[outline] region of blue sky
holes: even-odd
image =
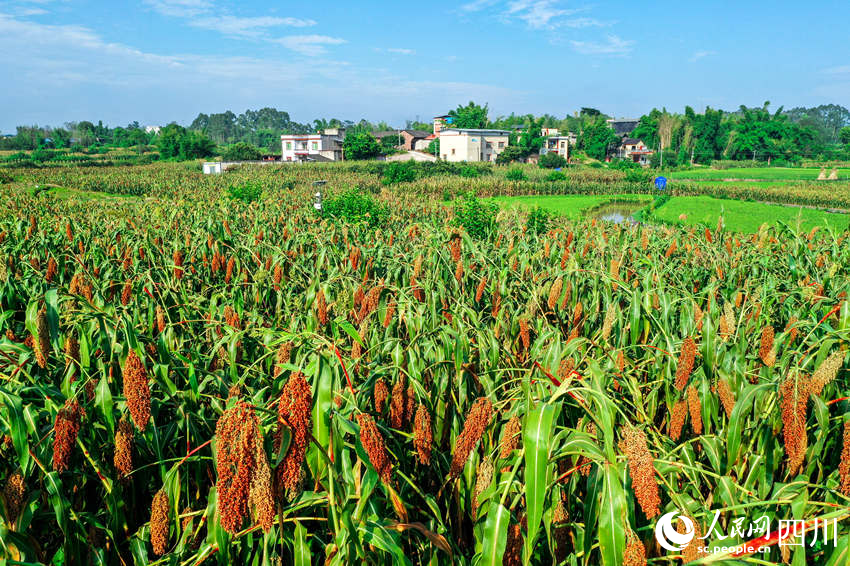
[[[0,131],[12,132],[17,124],[59,125],[70,120],[101,120],[115,127],[137,119],[141,124],[188,123],[200,112],[241,111],[269,106],[288,111],[294,120],[305,122],[317,117],[382,120],[401,126],[406,119],[428,119],[470,99],[490,105],[491,116],[518,112],[563,116],[589,105],[615,116],[638,116],[656,106],[681,111],[685,104],[735,109],[739,105],[809,106],[830,102],[850,106],[850,44],[847,40],[850,5],[846,0],[806,2],[593,2],[546,0],[478,0],[406,2],[225,2],[221,0],[0,0]]]

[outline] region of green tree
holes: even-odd
[[[156,142],[162,159],[168,159],[185,160],[206,157],[212,155],[215,150],[215,143],[200,132],[190,131],[179,125],[172,123],[161,130]]]
[[[586,152],[590,157],[600,160],[604,160],[610,147],[615,145],[620,141],[618,137],[615,133],[602,118],[598,118],[585,125],[578,139],[578,147]]]
[[[841,143],[846,145],[850,145],[850,126],[846,126],[841,129],[839,134],[839,138]]]
[[[374,158],[381,154],[381,147],[374,136],[366,132],[347,135],[343,143],[344,159],[355,160],[362,160]]]
[[[453,119],[452,126],[458,128],[484,128],[488,127],[488,105],[480,106],[471,101],[465,106],[458,106],[457,109],[449,111],[448,115]]]
[[[257,148],[252,145],[245,142],[238,142],[230,146],[225,149],[222,154],[222,159],[229,161],[255,161],[262,158],[262,152]]]

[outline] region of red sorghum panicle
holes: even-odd
[[[486,276],[482,276],[480,280],[476,290],[475,301],[480,302],[483,296],[487,284],[487,280]]]
[[[121,298],[121,302],[124,306],[128,305],[132,298],[132,283],[128,280],[124,285],[122,291]]]
[[[9,476],[3,491],[6,504],[7,520],[7,525],[14,525],[23,508],[26,501],[26,485],[23,477],[21,473],[17,471]]]
[[[495,285],[493,292],[493,296],[492,303],[491,314],[493,318],[497,317],[500,309],[501,303],[501,296],[500,291],[498,285]]]
[[[226,264],[225,283],[228,284],[232,281],[233,273],[235,266],[235,258],[231,256],[228,260]]]
[[[407,379],[403,374],[401,374],[393,387],[389,410],[389,420],[390,426],[396,429],[403,429],[407,423],[406,417],[408,401]]]
[[[316,295],[316,306],[317,316],[319,324],[323,326],[327,324],[328,320],[327,304],[323,289],[320,288]]]
[[[42,307],[38,312],[36,318],[36,334],[33,341],[33,346],[37,363],[40,368],[44,369],[47,365],[47,359],[50,352],[49,329],[46,311],[46,307]]]
[[[416,411],[414,422],[414,443],[420,463],[429,466],[433,442],[433,437],[431,416],[425,405],[420,403]]]
[[[114,453],[113,463],[120,479],[126,479],[133,470],[133,461],[134,431],[132,426],[126,419],[122,419],[119,423],[115,434],[114,445],[115,452]]]
[[[374,406],[376,413],[383,414],[386,401],[389,397],[389,390],[386,384],[382,378],[378,378],[375,383],[373,393]]]
[[[503,561],[503,566],[520,566],[522,562],[523,537],[520,523],[513,523],[508,526],[507,538]]]
[[[462,244],[461,239],[459,235],[455,235],[451,240],[450,245],[450,249],[453,262],[456,263],[461,259],[462,248]]]
[[[263,510],[272,509],[269,467],[263,447],[263,437],[259,420],[251,406],[243,401],[238,401],[223,413],[217,422],[216,429],[217,443],[216,466],[218,477],[217,488],[218,506],[222,528],[231,533],[237,532],[242,526],[249,513],[249,502],[254,509],[264,529],[271,526]]]
[[[626,546],[623,558],[623,566],[646,566],[646,553],[645,548],[641,540],[633,530],[627,526],[626,529]]]
[[[692,338],[688,337],[683,341],[680,355],[678,361],[676,374],[675,387],[678,391],[684,390],[693,369],[696,352],[696,346]]]
[[[502,437],[500,445],[500,458],[505,458],[509,457],[512,451],[518,449],[521,443],[521,422],[518,416],[515,415],[507,422],[503,429]]]
[[[396,301],[391,299],[388,303],[386,307],[385,316],[383,322],[383,327],[388,328],[392,321],[394,317],[397,305],[396,306]]]
[[[731,388],[726,380],[722,378],[717,381],[717,392],[728,418],[729,416],[730,418],[735,405],[735,399]]]
[[[616,320],[617,313],[617,309],[616,304],[610,304],[606,312],[603,323],[602,332],[602,337],[603,341],[607,341],[610,337],[614,321]]]
[[[781,399],[781,414],[783,425],[783,437],[788,463],[789,474],[793,476],[797,473],[804,460],[807,447],[806,410],[809,395],[805,381],[802,377],[791,376],[780,385],[779,392]]]
[[[310,387],[301,372],[295,372],[290,377],[283,389],[278,404],[278,428],[275,438],[275,450],[279,451],[281,446],[283,427],[288,427],[290,434],[290,442],[286,454],[277,469],[277,478],[279,488],[287,490],[292,494],[296,494],[301,478],[301,469],[312,428],[311,412],[312,408],[312,395]]]
[[[473,404],[468,413],[462,430],[456,439],[454,451],[449,474],[451,480],[456,478],[462,471],[470,454],[483,435],[492,418],[493,412],[492,403],[485,397],[479,397]]]
[[[775,334],[772,326],[765,326],[762,332],[760,341],[759,356],[766,367],[771,367],[775,364],[776,358],[776,353],[774,349],[774,338]]]
[[[492,481],[494,470],[494,466],[492,461],[488,456],[479,462],[476,475],[476,483],[474,489],[472,501],[472,514],[473,520],[477,515],[477,510],[480,503],[479,498],[482,492],[486,490],[490,485]]]
[[[78,367],[80,363],[80,351],[79,344],[76,338],[72,333],[66,336],[64,348],[66,366],[73,363]]]
[[[690,543],[686,545],[682,552],[682,558],[683,564],[697,560],[701,557],[708,554],[699,550],[702,545],[700,543],[702,535],[702,529],[700,523],[692,517],[687,517],[692,521],[694,536]],[[686,526],[680,518],[677,522],[677,532],[680,534],[686,534]]]
[[[529,326],[528,320],[525,316],[521,316],[519,320],[519,329],[521,342],[523,351],[527,353],[530,347],[530,343]]]
[[[281,344],[276,351],[276,359],[274,371],[274,377],[277,378],[284,369],[282,365],[289,363],[294,344],[290,341],[286,341]]]
[[[687,400],[690,414],[691,424],[694,434],[698,435],[702,434],[703,428],[703,423],[701,413],[701,404],[698,390],[694,385],[688,386],[687,395]]]
[[[620,443],[620,448],[627,457],[630,476],[635,497],[647,518],[651,519],[659,514],[660,500],[658,487],[655,478],[655,470],[652,456],[648,448],[646,435],[638,429],[632,427],[628,427],[622,430],[622,439]]]
[[[137,429],[144,431],[150,418],[150,390],[146,371],[136,351],[130,348],[123,370],[123,390],[130,414]]]
[[[842,366],[845,355],[845,351],[835,351],[825,360],[821,364],[815,371],[810,379],[808,389],[811,394],[817,396],[821,395],[824,387],[835,379],[839,371]]]
[[[157,332],[161,334],[165,330],[166,326],[165,315],[164,309],[158,304],[155,310],[155,321]]]
[[[385,445],[384,440],[372,417],[366,414],[362,413],[357,416],[357,420],[360,427],[360,439],[371,463],[382,480],[386,483],[391,483],[392,466]]]
[[[45,281],[49,283],[53,281],[54,278],[57,273],[58,269],[57,263],[53,257],[50,257],[48,260],[47,269],[45,275]]]
[[[175,266],[174,271],[174,275],[178,280],[183,278],[184,271],[182,267],[184,259],[183,253],[179,250],[175,250],[173,254],[173,261]]]
[[[150,533],[150,539],[153,551],[156,556],[161,556],[166,553],[168,547],[169,525],[169,511],[170,505],[168,496],[166,492],[159,490],[154,497],[151,506]]]
[[[54,426],[53,467],[58,472],[66,471],[69,467],[70,460],[80,427],[82,418],[85,417],[85,411],[75,399],[69,399],[57,414]]]
[[[844,422],[843,433],[843,445],[839,468],[840,481],[839,490],[845,495],[850,496],[850,420]]]
[[[675,441],[679,441],[688,412],[688,404],[684,399],[680,399],[673,407],[671,411],[670,421],[668,429],[668,433],[671,439]]]
[[[547,302],[547,305],[550,311],[554,310],[557,305],[561,295],[563,287],[563,279],[559,276],[551,286]]]

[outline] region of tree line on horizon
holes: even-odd
[[[708,107],[700,114],[688,105],[682,114],[655,109],[640,117],[631,137],[640,138],[650,149],[663,150],[665,164],[709,163],[717,159],[793,162],[800,159],[850,159],[850,109],[835,104],[770,111],[768,101],[761,107],[740,106],[738,110],[729,112]],[[374,145],[365,135],[395,129],[387,123],[320,118],[306,124],[292,120],[288,112],[269,107],[236,114],[231,111],[209,114],[201,113],[186,127],[172,122],[157,133],[147,131],[136,121],[124,127],[111,128],[98,121],[68,122],[62,127],[19,126],[15,135],[0,138],[0,149],[33,150],[46,148],[88,150],[105,147],[157,149],[162,159],[192,159],[229,151],[240,159],[257,158],[264,153],[279,153],[280,135],[285,133],[304,134],[335,127],[345,128],[365,157],[392,149]],[[489,119],[489,106],[470,102],[447,112],[454,127],[505,129],[513,132],[506,160],[520,158],[538,149],[543,144],[542,128],[553,128],[577,134],[577,149],[596,159],[603,159],[620,140],[607,124],[608,115],[590,106],[561,118],[552,115],[512,114]],[[407,121],[404,129],[432,130],[431,122]]]

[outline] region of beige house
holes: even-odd
[[[441,129],[439,133],[440,147],[440,155],[443,160],[455,162],[470,161],[485,161],[494,162],[496,158],[508,145],[510,132],[502,130],[478,129]]]

